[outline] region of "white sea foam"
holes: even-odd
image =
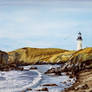
[[[20,91],[25,90],[25,89],[33,86],[39,82],[42,78],[42,74],[36,70],[32,70],[38,73],[38,77],[34,78],[35,79],[31,82],[33,83],[29,83],[31,84],[25,86],[21,89],[18,90]]]
[[[17,77],[21,77],[21,74],[25,72],[21,72],[20,70],[20,72],[16,71],[2,72],[0,73],[0,77],[3,78],[5,78],[5,80],[0,80],[0,92],[19,92],[33,86],[38,83],[41,79],[41,75],[42,77],[41,73],[36,70],[31,70],[28,72],[35,72],[39,75],[37,77],[32,80],[34,81],[29,80],[25,81],[27,80],[17,80]],[[28,84],[25,83],[28,81]],[[23,75],[24,77],[26,76],[24,75]],[[26,85],[23,85],[24,84]]]
[[[37,92],[36,90],[43,88],[44,87],[40,85],[47,84],[56,84],[59,86],[53,87],[47,87],[49,91],[50,92],[61,92],[61,90],[70,86],[75,82],[75,78],[73,79],[70,78],[64,74],[61,76],[49,76],[44,74],[44,72],[45,72],[49,69],[53,67],[51,66],[56,67],[57,65],[56,66],[52,65],[33,65],[29,66],[24,66],[26,70],[30,70],[28,69],[32,66],[34,66],[38,68],[37,70],[23,71],[14,71],[4,72],[0,72],[0,92],[20,92],[27,89],[28,88],[32,88],[32,91],[32,92]],[[64,81],[67,84],[63,84]],[[27,92],[31,92],[31,91],[27,91]],[[70,80],[72,81],[69,81]]]

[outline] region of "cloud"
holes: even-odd
[[[26,39],[28,37],[32,38],[41,37],[47,37],[51,35],[55,35],[53,36],[57,37],[55,36],[60,37],[62,36],[63,38],[63,34],[59,34],[61,33],[65,33],[65,30],[71,29],[73,26],[77,26],[79,24],[76,22],[72,22],[74,21],[69,22],[67,21],[63,21],[59,23],[60,22],[54,22],[56,23],[51,22],[35,24],[36,23],[32,24],[34,23],[27,23],[27,25],[26,25],[24,20],[23,19],[22,24],[23,26],[20,25],[20,21],[20,20],[15,23],[19,23],[18,25],[14,24],[8,23],[5,28],[1,27],[2,32],[1,30],[0,33],[0,38],[4,38],[5,36],[5,38],[16,39]],[[61,32],[60,30],[61,28]],[[67,33],[66,34],[67,36]]]
[[[52,3],[52,0],[43,0],[45,1],[39,0],[38,1],[32,0],[10,0],[1,0],[0,4],[1,9],[0,7],[0,44],[1,44],[0,48],[3,49],[7,50],[11,50],[27,46],[38,47],[44,48],[49,47],[72,49],[75,49],[76,45],[76,38],[77,32],[81,31],[83,34],[84,37],[85,35],[88,37],[86,41],[85,39],[83,40],[87,42],[85,42],[84,45],[89,43],[90,40],[91,42],[91,33],[92,27],[91,29],[92,19],[92,2],[88,1],[83,2],[78,0],[78,2],[76,1],[68,1],[54,0]],[[4,6],[4,5],[8,6],[7,8],[2,6]],[[30,6],[25,6],[28,5]]]
[[[27,43],[27,47],[28,46],[39,48],[49,48],[53,46],[55,44],[49,43],[51,42],[41,41],[36,41],[34,42],[30,41],[25,43]]]
[[[12,5],[10,6],[17,5],[15,6],[24,5],[22,6],[27,5],[32,5],[43,6],[56,6],[54,5],[59,6],[63,7],[61,8],[67,8],[65,7],[69,8],[72,7],[73,8],[77,7],[78,9],[78,7],[83,8],[81,7],[85,8],[83,7],[89,7],[90,8],[91,7],[92,9],[92,1],[90,0],[0,0],[0,7],[4,6],[8,6]],[[35,6],[35,7],[36,7],[37,6]]]
[[[81,13],[85,12],[83,13],[88,12],[92,12],[92,6],[91,8],[87,8],[83,7],[85,8],[55,8],[51,11],[53,12],[57,12],[55,13],[61,12],[65,13],[63,12],[68,12],[71,13],[69,12],[77,13]]]

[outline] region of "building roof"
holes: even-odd
[[[81,35],[81,32],[79,32],[78,35]]]
[[[77,40],[83,40],[81,35],[82,35],[80,31],[78,34]]]
[[[83,40],[81,36],[78,36],[77,40]]]

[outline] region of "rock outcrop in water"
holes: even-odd
[[[48,92],[48,88],[44,88],[36,90],[39,92],[43,92],[41,91],[45,92]]]
[[[4,52],[5,51],[0,51],[0,64],[8,64],[8,53]]]
[[[9,58],[8,53],[3,51],[0,51],[0,71],[4,71],[17,70],[24,70],[23,67],[19,67],[15,64],[9,64],[8,60]]]
[[[23,71],[25,69],[22,67],[20,67],[15,64],[3,64],[5,65],[0,65],[0,71],[5,71],[18,70]]]

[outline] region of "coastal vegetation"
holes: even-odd
[[[92,92],[92,87],[91,89],[92,83],[92,76],[91,78],[92,74],[92,47],[86,48],[76,51],[64,50],[65,49],[48,48],[44,49],[38,48],[31,48],[27,47],[25,48],[21,48],[7,53],[7,52],[0,51],[0,71],[18,70],[24,71],[23,67],[18,67],[18,65],[22,65],[37,64],[55,64],[62,63],[60,64],[64,63],[63,64],[62,68],[61,66],[56,68],[52,68],[45,72],[45,74],[50,74],[52,73],[56,75],[60,75],[61,77],[62,73],[62,72],[66,72],[70,77],[71,78],[76,77],[77,80],[76,81],[74,85],[68,89],[64,90],[64,92],[81,92],[79,91],[84,92],[86,89],[87,91],[85,92]],[[32,69],[38,69],[35,67],[31,67],[33,68],[29,68]],[[89,75],[89,79],[87,78]]]
[[[24,64],[22,63],[26,64],[24,63],[29,64],[40,64],[53,63],[51,64],[58,63],[62,63],[66,62],[71,56],[73,52],[74,54],[74,51],[65,50],[63,49],[49,48],[44,49],[38,48],[33,48],[25,47],[27,48],[23,48],[15,50],[14,51],[8,52],[9,58],[9,63],[19,63]]]
[[[74,70],[72,71],[77,72],[84,69],[92,68],[92,47],[88,48],[85,48],[75,52],[74,54],[73,52],[73,54],[69,60],[62,68],[62,70],[68,71],[72,70],[70,71]]]
[[[62,63],[66,63],[63,67],[62,69],[66,68],[64,69],[72,68],[70,69],[68,70],[72,70],[73,66],[74,68],[76,65],[77,69],[81,69],[85,67],[88,68],[88,67],[92,67],[91,61],[92,59],[92,47],[88,48],[85,48],[77,51],[73,51],[61,49],[53,48],[34,48],[24,47],[26,48],[21,48],[7,53],[2,51],[0,52],[2,53],[1,56],[2,54],[1,58],[2,56],[0,63],[0,65],[3,61],[3,63],[14,64],[21,64],[19,65],[26,64],[53,64]]]
[[[74,67],[77,67],[77,69],[81,69],[85,67],[88,68],[92,67],[91,61],[92,59],[92,47],[88,48],[85,48],[77,51],[73,51],[61,49],[53,48],[43,48],[45,49],[39,48],[34,48],[24,47],[26,48],[21,48],[7,53],[2,51],[0,53],[1,53],[0,55],[1,59],[0,64],[2,63],[15,64],[21,64],[19,65],[24,64],[53,64],[62,63],[66,63],[63,67],[62,69],[64,70],[64,68],[68,70],[69,67],[69,70],[72,70],[73,66],[75,70],[76,68]]]
[[[92,47],[88,48],[85,48],[78,51],[75,51],[66,63],[61,67],[53,68],[48,70],[45,74],[49,74],[54,73],[55,75],[59,75],[63,72],[65,72],[68,76],[69,74],[70,78],[76,77],[76,81],[72,86],[67,89],[66,89],[62,92],[92,92]]]

